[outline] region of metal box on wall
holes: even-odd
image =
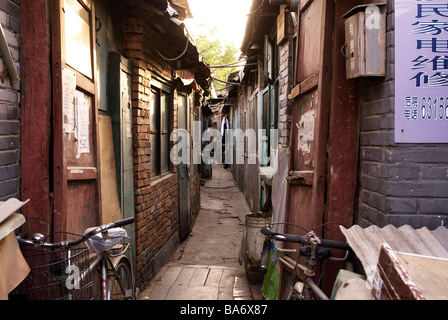
[[[386,3],[381,3],[377,4],[361,5],[353,8],[342,17],[345,19],[345,34],[346,42],[345,46],[346,68],[346,75],[347,79],[362,77],[377,76],[385,76],[386,70]]]

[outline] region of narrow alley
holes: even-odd
[[[75,289],[85,294],[84,299],[105,299],[113,296],[112,284],[120,277],[120,295],[135,298],[134,286],[139,300],[199,300],[233,300],[233,305],[287,300],[299,279],[299,298],[324,298],[319,289],[314,297],[307,288],[309,274],[329,299],[347,282],[340,281],[345,268],[366,278],[361,287],[369,289],[373,280],[379,287],[369,291],[368,300],[448,299],[448,180],[448,0],[110,0],[0,0],[0,162],[0,250],[6,265],[0,264],[0,300],[23,298],[28,300],[49,299],[44,295],[57,291],[57,299],[75,299]],[[92,280],[83,288],[75,288],[74,257],[70,240],[95,226],[121,226],[126,232],[122,255],[106,245],[100,250],[85,249],[83,278]],[[31,255],[15,236],[27,234],[33,249],[61,249],[60,256],[50,255],[56,261],[66,263],[60,269]],[[347,252],[318,250],[322,239],[342,243]],[[28,283],[41,266],[51,273],[39,285]],[[271,223],[273,232],[306,237],[301,238],[267,234],[270,244],[259,231]],[[27,265],[18,281],[10,281],[18,271],[13,254]],[[102,227],[100,240],[82,236],[82,240],[112,243]],[[419,257],[425,263],[402,259],[397,263],[396,253]],[[21,288],[45,291],[38,298]],[[211,176],[207,159],[226,163],[213,165]],[[99,264],[111,256],[115,265]],[[20,218],[13,225],[6,222],[11,216]],[[58,246],[47,245],[41,240],[59,242]],[[260,252],[266,243],[262,262]],[[124,273],[111,272],[116,267]]]
[[[243,195],[238,189],[230,172],[221,165],[214,165],[212,179],[206,180],[201,189],[201,208],[190,235],[187,240],[182,243],[171,260],[157,275],[150,284],[140,295],[140,300],[252,300],[252,295],[245,269],[239,259],[244,230],[245,215],[250,212]]]

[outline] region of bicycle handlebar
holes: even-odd
[[[261,229],[261,233],[273,239],[278,241],[298,243],[307,245],[311,243],[308,237],[289,234],[280,233],[271,231],[269,228],[264,227]],[[348,243],[341,242],[332,240],[320,239],[320,243],[319,246],[323,247],[339,249],[344,250],[352,250]]]
[[[92,230],[87,233],[84,233],[84,237],[89,237],[100,232],[102,232],[112,228],[122,227],[122,226],[133,223],[135,218],[131,217],[130,218],[126,218],[118,221],[107,224],[102,225],[92,229]]]
[[[135,218],[131,217],[107,224],[104,224],[93,228],[88,232],[78,238],[78,239],[70,241],[63,241],[54,243],[33,241],[34,240],[27,240],[17,235],[17,239],[19,243],[31,246],[36,246],[46,248],[63,248],[72,247],[77,245],[85,241],[90,237],[98,233],[103,232],[109,229],[114,228],[121,227],[125,225],[132,224]]]

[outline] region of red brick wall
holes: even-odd
[[[200,207],[200,189],[201,187],[200,182],[201,178],[200,171],[201,170],[200,165],[196,164],[191,164],[190,171],[190,187],[191,207],[190,209],[192,214],[193,220],[193,223],[199,213]],[[200,109],[197,105],[197,101],[193,102],[192,110],[190,110],[191,114],[190,116],[193,121],[200,121],[201,117]]]
[[[177,168],[173,166],[171,172],[158,177],[151,177],[150,164],[151,148],[150,144],[149,97],[152,72],[156,72],[167,80],[171,80],[172,68],[161,59],[158,55],[154,56],[154,50],[149,50],[152,31],[142,20],[127,18],[124,27],[124,39],[125,56],[130,60],[134,67],[132,81],[133,132],[134,146],[134,173],[136,237],[137,282],[139,286],[146,286],[163,264],[169,260],[179,242],[178,229],[178,183]],[[174,102],[173,112],[171,116],[173,128],[177,126],[176,115],[177,106]]]
[[[194,219],[196,218],[199,213],[200,207],[200,176],[199,172],[196,172],[191,178],[190,192],[191,196],[191,210],[193,218]]]

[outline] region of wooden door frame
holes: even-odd
[[[191,176],[190,171],[193,165],[191,162],[191,152],[192,148],[190,147],[187,153],[190,157],[188,160],[191,164],[178,164],[178,195],[179,207],[178,205],[179,227],[179,236],[181,240],[185,240],[191,232],[193,218],[191,210]],[[186,92],[178,91],[177,94],[177,117],[178,129],[184,129],[191,133],[191,118],[190,114],[192,106],[191,101],[191,95]],[[187,186],[186,195],[186,199],[181,199],[182,191],[182,187],[184,187],[180,181],[183,179]],[[180,117],[182,114],[185,118],[185,128],[180,127],[181,120]],[[180,100],[184,109],[183,114],[179,111],[181,107]],[[181,200],[186,200],[187,202],[186,206],[181,203]],[[183,173],[187,175],[183,178],[180,177]],[[188,212],[183,212],[186,208]],[[186,213],[186,217],[182,216]],[[184,169],[180,168],[184,166]],[[185,170],[185,172],[181,171]]]
[[[330,0],[322,0],[321,4],[314,0],[301,2],[298,9],[299,15],[299,32],[296,44],[296,66],[294,66],[295,74],[294,84],[297,84],[290,96],[293,100],[290,139],[291,151],[289,157],[289,172],[299,169],[295,167],[297,160],[295,155],[298,142],[297,129],[294,125],[300,121],[299,108],[300,98],[315,99],[310,95],[314,90],[316,95],[315,121],[312,159],[313,163],[313,175],[307,175],[300,186],[288,184],[287,189],[285,223],[295,223],[308,230],[315,228],[323,222],[325,209],[326,178],[328,130],[331,96],[331,85],[333,42],[332,38],[334,13],[334,2]],[[322,6],[321,32],[319,64],[315,73],[306,75],[307,79],[300,79],[299,67],[300,63],[301,45],[300,33],[302,14],[312,3]],[[278,295],[280,299],[285,298],[290,288],[290,272],[283,265],[281,269]],[[299,195],[303,197],[309,196],[310,200],[306,204],[310,211],[297,216],[294,205],[299,199],[293,199]],[[295,233],[299,232],[297,228],[285,226],[285,230],[289,233]],[[294,193],[293,188],[303,188],[302,192]],[[320,237],[322,229],[317,229],[316,232]],[[302,167],[309,167],[308,164]],[[305,100],[305,104],[310,103]]]
[[[322,29],[324,33],[321,39],[322,54],[320,58],[320,65],[318,74],[313,75],[298,84],[298,72],[295,72],[295,82],[300,89],[294,99],[292,107],[292,119],[290,145],[293,146],[289,159],[289,171],[294,170],[294,163],[296,160],[294,156],[294,147],[297,143],[297,135],[293,124],[298,122],[298,98],[306,94],[317,87],[317,105],[319,106],[316,118],[319,119],[315,131],[314,141],[318,148],[315,152],[315,156],[314,173],[310,181],[313,187],[312,197],[314,212],[317,221],[322,221],[324,211],[326,172],[326,159],[328,132],[329,115],[331,96],[332,46],[332,37],[331,37],[333,21],[333,2],[328,0],[323,0],[326,2],[324,14],[325,18],[322,22]],[[299,7],[299,12],[306,9],[314,0],[309,0]],[[297,42],[296,54],[299,55],[300,43],[300,39]],[[289,190],[295,186],[288,186]],[[298,62],[300,57],[298,56],[296,63]]]
[[[24,231],[29,234],[38,233],[49,234],[52,230],[52,210],[51,203],[52,175],[50,166],[51,160],[51,89],[51,69],[50,62],[51,50],[50,46],[51,40],[47,30],[49,26],[47,1],[22,0],[20,7],[20,25],[22,33],[21,64],[20,143],[21,147],[20,156],[20,190],[21,200],[31,199],[29,203],[20,210],[27,217],[28,223],[24,224]]]
[[[344,21],[341,17],[360,2],[356,0],[336,1],[334,12],[334,43],[332,55],[333,66],[332,79],[332,84],[329,120],[328,144],[326,190],[325,222],[329,222],[323,230],[324,238],[344,242],[347,241],[340,230],[338,223],[349,227],[353,224],[355,205],[359,150],[359,116],[358,87],[359,83],[357,79],[346,80],[345,59],[340,49],[345,43],[345,30]],[[328,292],[332,289],[332,285],[337,275],[338,270],[345,267],[345,262],[334,261],[327,261],[324,269],[328,271],[323,276],[324,289]],[[344,252],[334,250],[333,256],[344,257]]]
[[[76,73],[77,83],[77,88],[92,96],[91,103],[91,107],[93,111],[93,119],[92,123],[94,135],[93,140],[90,145],[91,152],[94,152],[94,160],[97,170],[99,167],[98,132],[97,89],[96,81],[97,73],[96,64],[95,23],[95,8],[92,0],[78,0],[90,13],[90,38],[92,69],[92,79],[89,79],[81,73],[66,64],[64,28],[65,28],[65,22],[63,18],[63,12],[64,0],[51,1],[50,7],[51,13],[51,38],[53,93],[53,178],[54,182],[53,225],[54,231],[66,231],[67,215],[68,208],[67,203],[67,182],[69,178],[69,174],[67,168],[67,159],[64,146],[63,119],[63,85],[62,68],[67,68]],[[100,179],[98,170],[96,174],[90,170],[83,173],[85,177],[79,177],[82,179],[96,179],[95,220],[99,224],[100,210]]]
[[[355,205],[359,139],[358,80],[346,80],[345,65],[345,58],[341,53],[341,49],[345,42],[344,25],[342,15],[356,5],[360,1],[352,0],[341,2],[327,1],[327,6],[325,22],[332,34],[322,38],[327,40],[322,42],[323,50],[321,70],[318,79],[314,79],[319,87],[320,106],[318,127],[316,131],[320,135],[315,137],[320,145],[317,151],[315,169],[312,182],[313,188],[313,199],[315,207],[316,221],[322,223],[330,223],[320,230],[320,235],[327,239],[346,241],[339,230],[339,226],[333,223],[341,223],[347,226],[352,225]],[[325,267],[326,272],[323,276],[323,290],[330,293],[339,268],[344,267],[340,263],[328,262]],[[308,79],[300,89],[305,91],[312,86],[313,79]],[[292,123],[297,120],[297,101],[293,105]],[[290,152],[289,170],[293,170],[294,152]],[[293,128],[291,128],[291,146],[297,143]],[[299,10],[307,7],[314,0],[310,0],[303,3]],[[290,192],[288,192],[286,201],[290,202]],[[300,41],[297,41],[297,55],[299,47]],[[298,71],[295,75],[297,83]]]

